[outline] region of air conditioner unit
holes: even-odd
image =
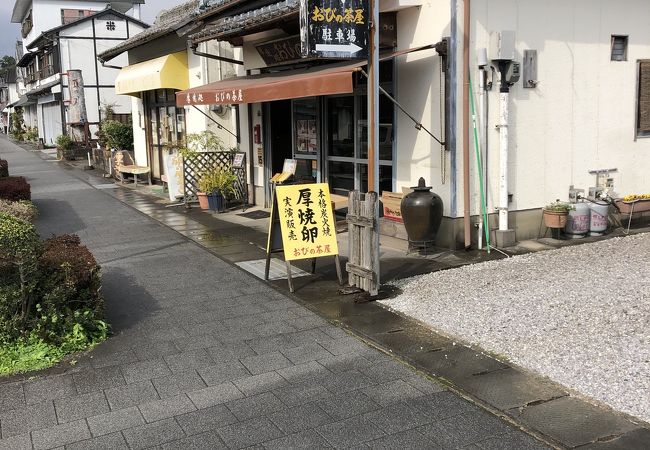
[[[223,117],[227,115],[230,109],[231,108],[227,105],[218,104],[216,105],[211,105],[210,110],[218,115],[218,116]]]

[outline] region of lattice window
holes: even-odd
[[[198,181],[206,170],[216,167],[225,170],[233,170],[237,178],[234,188],[234,198],[227,199],[229,204],[242,203],[247,205],[248,197],[248,191],[246,177],[245,161],[240,169],[232,169],[232,165],[235,153],[231,152],[200,152],[190,158],[185,158],[183,164],[185,195],[185,202],[194,201],[198,199],[197,195],[198,191]]]

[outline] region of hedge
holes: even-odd
[[[31,191],[29,183],[22,177],[12,177],[0,178],[0,199],[3,199],[12,201],[31,200]]]

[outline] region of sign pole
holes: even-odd
[[[379,0],[369,0],[370,15],[369,32],[368,71],[368,90],[367,92],[368,104],[368,192],[375,192],[379,197],[379,126],[379,31]],[[373,257],[377,263],[377,285],[379,285],[379,242],[375,242],[372,247],[376,253]],[[379,209],[376,207],[374,219],[378,230],[379,218]],[[376,241],[380,233],[376,232]]]

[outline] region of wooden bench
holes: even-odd
[[[133,160],[128,151],[116,151],[114,155],[114,166],[116,175],[122,184],[124,181],[124,174],[132,174],[134,179],[135,186],[137,186],[138,180],[138,175],[147,175],[149,185],[152,184],[150,167],[135,165]]]

